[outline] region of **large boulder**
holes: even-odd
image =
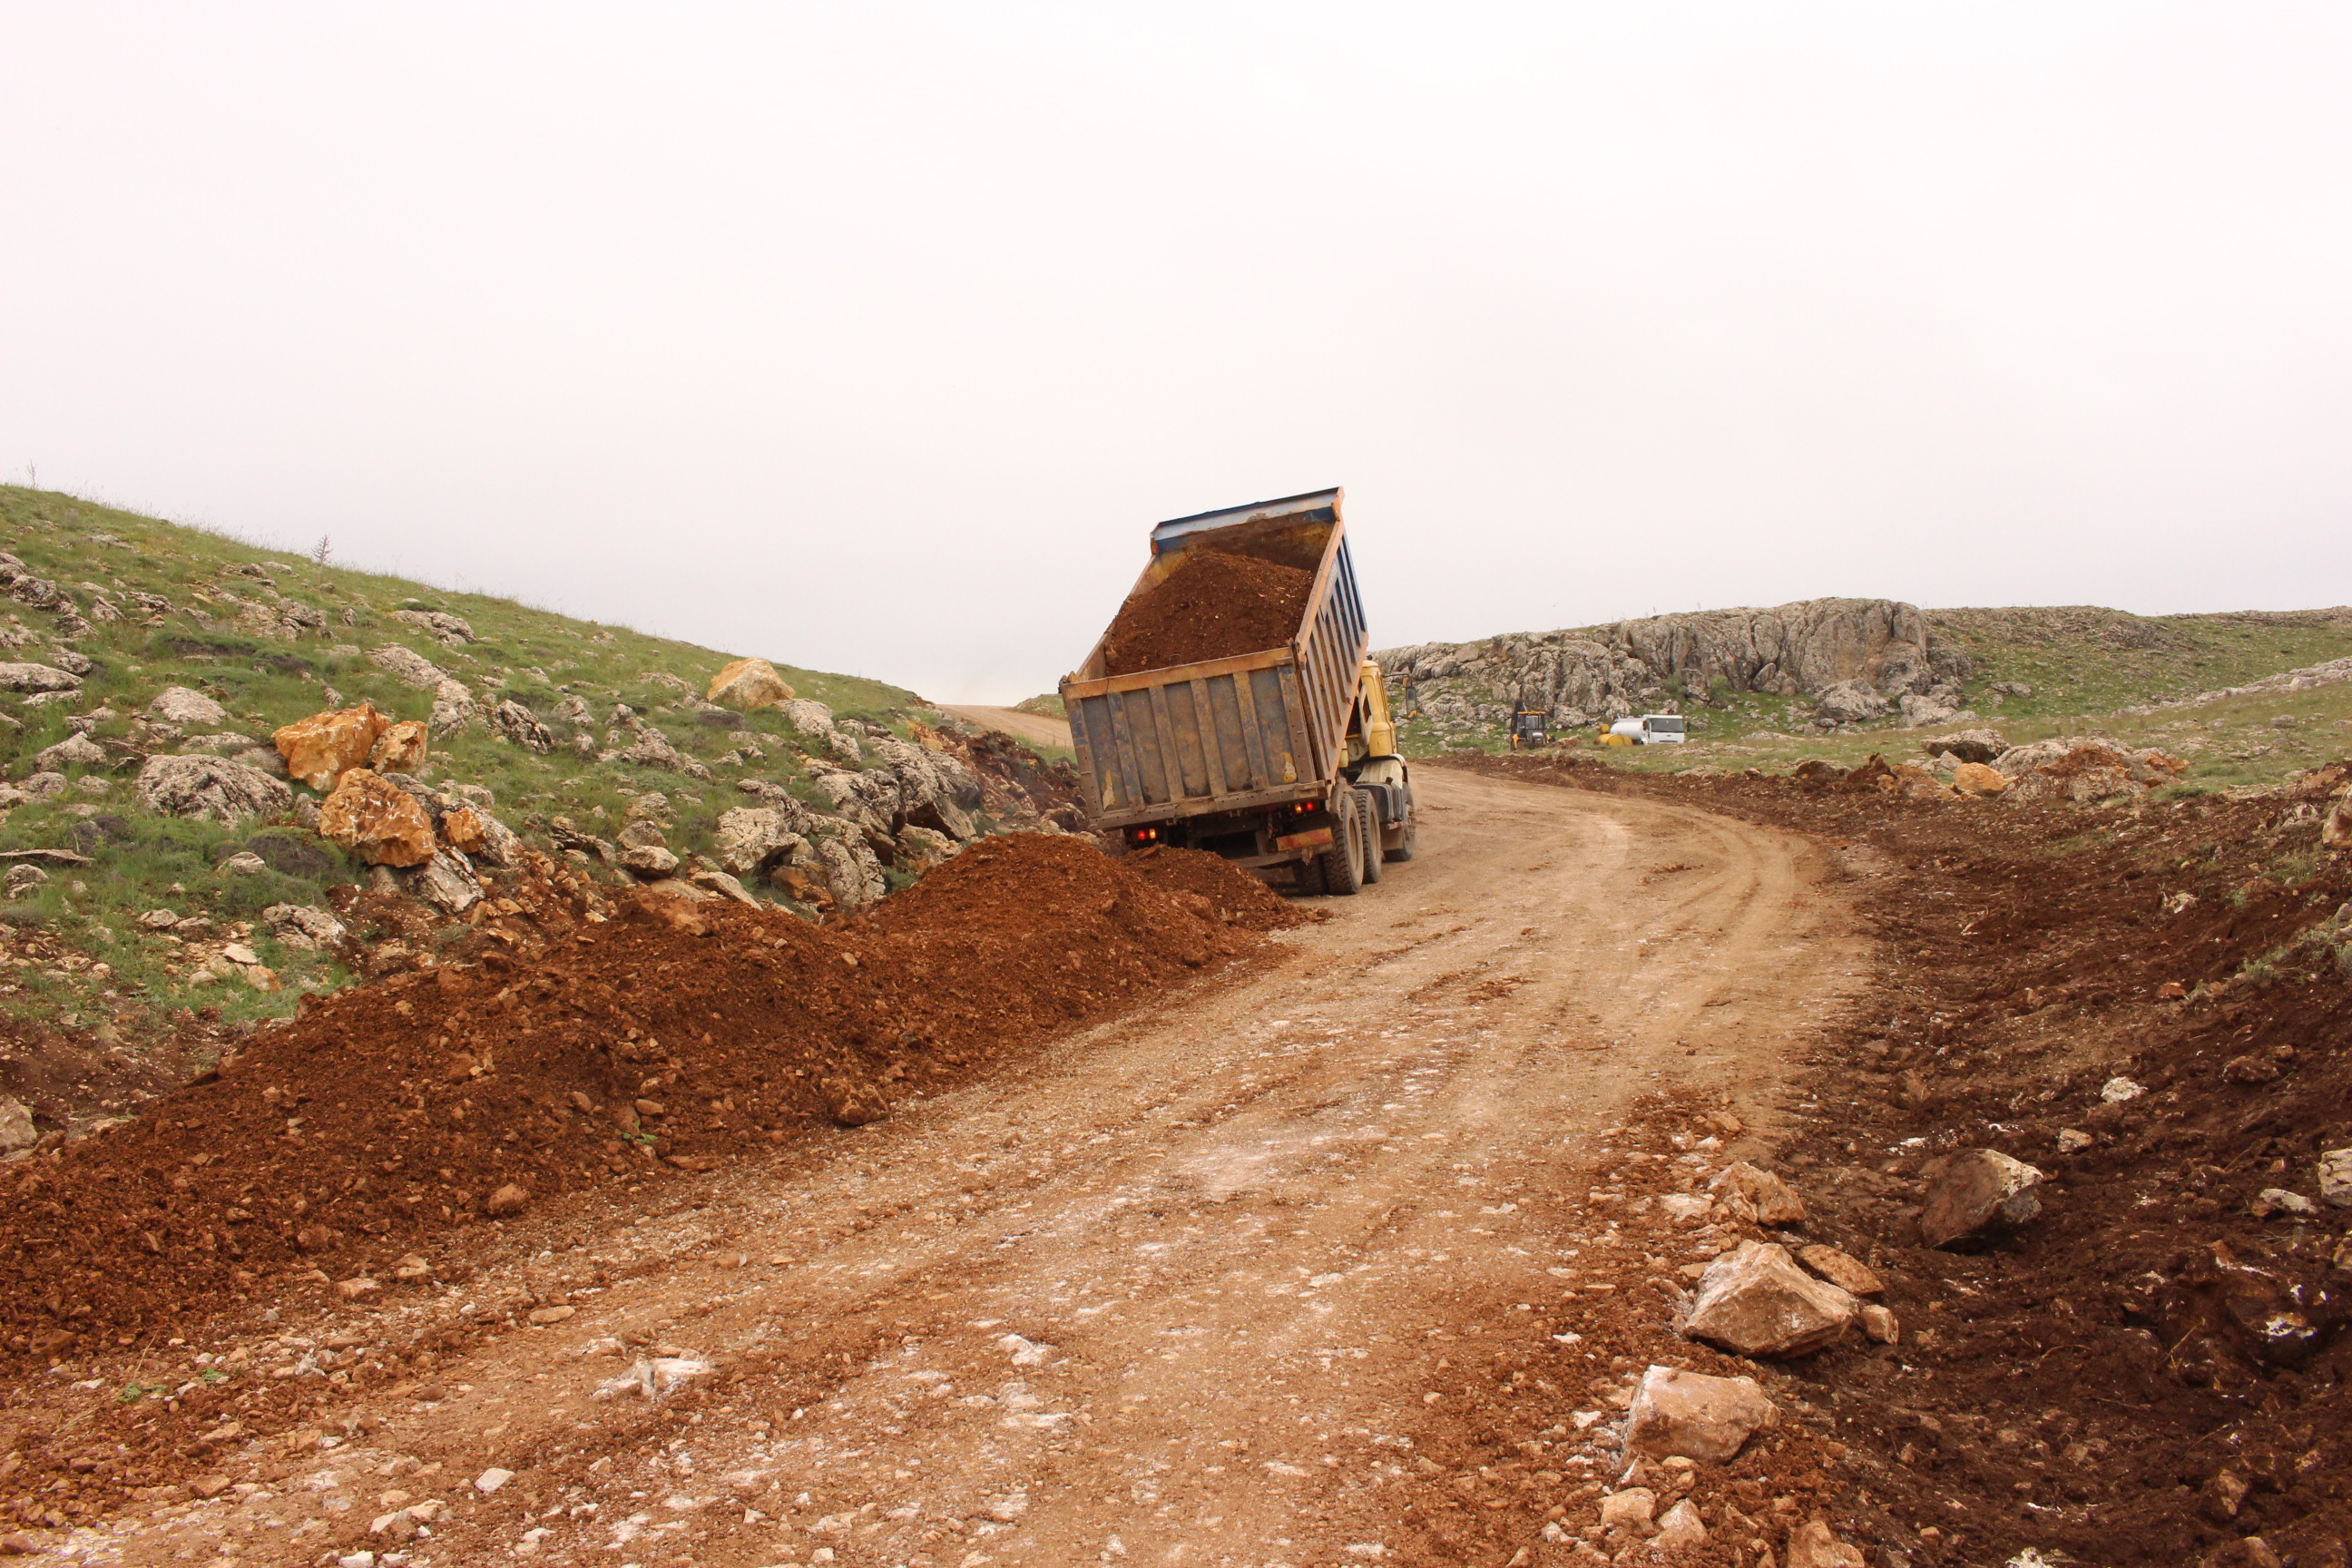
[[[787,858],[794,846],[806,843],[797,826],[805,820],[805,813],[793,814],[778,805],[732,808],[719,815],[714,835],[713,854],[722,869],[739,877],[755,875]]]
[[[1931,1247],[1962,1250],[1992,1243],[2037,1216],[2042,1209],[2037,1191],[2044,1173],[1994,1149],[1975,1149],[1950,1155],[1922,1171],[1927,1187],[1918,1222],[1923,1242]]]
[[[80,678],[65,670],[37,663],[0,663],[0,689],[16,692],[63,692],[78,690],[81,683]]]
[[[748,711],[793,700],[796,694],[767,660],[749,657],[728,664],[713,678],[707,694],[707,701],[739,711]]]
[[[815,846],[825,885],[837,905],[845,909],[858,908],[879,900],[887,892],[887,883],[877,858],[860,836],[843,834],[822,840]]]
[[[1627,1420],[1625,1451],[1657,1458],[1680,1456],[1697,1461],[1727,1462],[1735,1458],[1752,1432],[1777,1425],[1778,1408],[1753,1379],[1719,1377],[1654,1364],[1648,1367],[1634,1394]]]
[[[1962,763],[1989,763],[2009,749],[2004,738],[1991,729],[1969,729],[1929,738],[1921,742],[1921,752],[1930,757],[1948,755]]]
[[[1778,1175],[1740,1161],[1719,1172],[1709,1183],[1709,1190],[1735,1217],[1746,1222],[1771,1226],[1802,1223],[1807,1214],[1801,1199]]]
[[[402,868],[419,866],[433,859],[438,848],[432,817],[425,806],[405,790],[370,770],[356,767],[345,773],[340,784],[320,806],[319,833],[363,862]]]
[[[1808,1354],[1839,1340],[1860,1321],[1860,1305],[1849,1292],[1805,1274],[1780,1245],[1750,1241],[1717,1258],[1702,1275],[1683,1332],[1745,1356],[1782,1359]]]
[[[520,838],[484,807],[469,803],[450,806],[440,815],[438,827],[444,841],[470,858],[502,868],[520,866],[523,847]]]
[[[488,723],[492,732],[508,742],[535,752],[548,752],[555,746],[555,734],[526,706],[510,699],[501,700],[489,713]]]
[[[1884,716],[1891,707],[1888,700],[1859,679],[1838,681],[1823,689],[1817,697],[1814,718],[1817,723],[1834,725],[1862,722]]]
[[[212,818],[230,825],[248,817],[268,816],[289,809],[294,795],[287,784],[249,765],[220,757],[170,755],[151,757],[136,777],[136,793],[142,805],[163,815],[192,818]]]
[[[430,661],[404,646],[394,644],[377,647],[368,654],[370,661],[409,686],[421,690],[433,690],[452,678]]]
[[[364,763],[371,770],[383,774],[412,773],[425,762],[428,751],[429,732],[426,724],[415,720],[387,724],[375,741]]]
[[[484,898],[483,890],[465,856],[456,850],[439,848],[413,868],[399,874],[402,884],[410,896],[453,915],[465,913]]]
[[[34,773],[63,772],[68,767],[103,767],[110,760],[109,754],[85,733],[77,732],[37,753],[29,770]]]
[[[289,775],[320,793],[329,792],[346,771],[369,764],[379,740],[392,725],[392,721],[368,701],[355,707],[319,712],[276,730],[272,739]]]

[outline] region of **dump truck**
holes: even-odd
[[[1262,873],[1287,868],[1297,892],[1349,895],[1381,877],[1383,864],[1413,858],[1417,826],[1409,766],[1399,754],[1381,669],[1369,658],[1366,624],[1341,516],[1342,490],[1334,489],[1165,521],[1150,531],[1150,560],[1111,626],[1078,669],[1060,681],[1090,825],[1125,851],[1166,845],[1203,850]],[[1206,551],[1313,574],[1296,625],[1279,647],[1228,649],[1194,662],[1111,674],[1113,639],[1129,611]],[[1214,642],[1215,607],[1201,616],[1204,640]]]

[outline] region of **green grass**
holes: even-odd
[[[478,724],[435,737],[425,777],[488,787],[499,816],[520,830],[530,816],[568,816],[580,829],[612,838],[632,798],[657,789],[673,808],[667,841],[682,858],[709,848],[718,813],[746,802],[734,779],[753,773],[824,809],[803,766],[817,748],[772,709],[708,723],[688,700],[733,654],[564,616],[526,604],[317,563],[211,531],[182,526],[53,493],[0,485],[0,546],[70,595],[86,616],[98,591],[127,608],[127,593],[163,595],[174,607],[161,625],[100,621],[71,646],[98,665],[74,701],[39,708],[0,695],[0,760],[13,782],[27,775],[31,756],[68,736],[68,714],[105,708],[92,738],[129,742],[148,703],[168,685],[202,689],[230,710],[229,729],[268,745],[273,730],[331,706],[367,700],[398,719],[426,718],[432,700],[370,663],[363,651],[396,642],[468,685],[481,708],[512,697],[558,733],[558,751],[540,755],[505,742]],[[305,987],[335,986],[348,978],[330,961],[277,945],[260,927],[249,944],[286,981],[283,992],[262,994],[235,980],[192,987],[174,973],[180,951],[131,923],[149,908],[207,916],[223,927],[252,921],[271,902],[323,903],[327,888],[364,873],[297,823],[219,825],[163,819],[136,805],[131,766],[67,770],[73,783],[64,798],[22,805],[0,817],[0,848],[68,847],[85,822],[99,822],[104,844],[91,868],[61,868],[0,915],[21,931],[37,929],[109,965],[107,976],[32,968],[0,973],[0,1009],[47,1019],[111,1017],[129,1025],[183,1006],[217,1005],[229,1018],[288,1014]],[[670,772],[593,763],[568,749],[583,731],[601,745],[615,702],[635,707],[681,751],[712,766],[748,730],[765,757],[702,783]],[[911,691],[871,680],[807,669],[755,648],[772,661],[800,695],[905,736],[908,721],[940,721]],[[297,637],[269,635],[228,598],[272,605],[268,586],[236,570],[258,563],[282,595],[321,613],[324,626]],[[260,836],[304,842],[314,864],[249,878],[221,876],[215,863]],[[26,635],[0,659],[49,663],[58,644],[50,613],[0,601]],[[391,616],[400,610],[446,611],[469,622],[475,638],[458,647]],[[591,720],[575,731],[552,711],[568,696],[588,703]],[[104,783],[103,794],[82,793],[88,772]]]

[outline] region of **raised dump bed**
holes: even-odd
[[[1151,557],[1116,619],[1079,668],[1061,683],[1089,814],[1097,829],[1118,832],[1127,845],[1188,844],[1251,866],[1304,865],[1302,882],[1377,880],[1382,850],[1400,859],[1411,851],[1410,787],[1394,745],[1378,669],[1366,662],[1367,628],[1341,517],[1342,491],[1335,489],[1169,521],[1150,531]]]

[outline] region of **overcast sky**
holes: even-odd
[[[2340,4],[1351,4],[303,5],[0,3],[0,471],[291,548],[330,534],[341,559],[965,701],[1044,690],[1082,657],[1140,565],[1156,519],[1341,484],[1377,646],[1835,594],[1950,604],[2107,603],[2144,612],[2340,603],[2352,588],[2352,8]]]

